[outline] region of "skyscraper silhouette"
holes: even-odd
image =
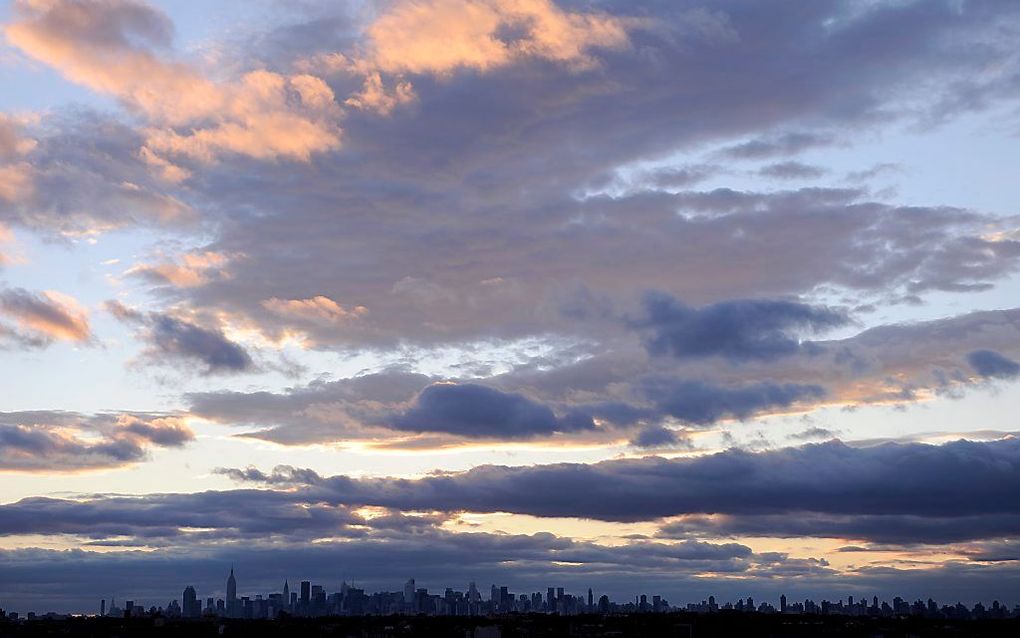
[[[197,594],[195,588],[189,585],[184,589],[182,597],[182,612],[184,617],[189,618],[197,618],[201,616],[201,608],[197,598]]]
[[[236,618],[241,616],[240,602],[238,601],[236,593],[236,580],[234,574],[233,566],[231,566],[231,570],[227,582],[227,594],[226,609],[228,617]]]

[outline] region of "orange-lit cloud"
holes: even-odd
[[[34,293],[21,289],[10,289],[0,292],[0,313],[14,320],[20,329],[38,338],[47,341],[59,340],[83,343],[91,340],[92,336],[87,310],[80,305],[74,297],[55,291],[45,291],[41,293]]]
[[[194,434],[182,417],[174,416],[124,413],[101,414],[89,416],[66,412],[35,411],[30,412],[0,413],[0,470],[22,472],[71,472],[119,467],[143,460],[151,447],[180,447],[194,439]]]
[[[0,113],[0,201],[13,202],[18,201],[32,190],[32,165],[23,158],[36,147],[36,141],[22,134],[22,123],[19,119],[6,114]]]
[[[252,71],[234,82],[215,82],[191,65],[172,59],[168,53],[174,29],[166,16],[147,5],[133,0],[109,0],[89,4],[63,0],[46,1],[20,0],[15,5],[15,20],[4,28],[8,40],[26,54],[57,69],[70,80],[115,97],[148,119],[150,125],[141,157],[171,181],[179,181],[189,174],[170,159],[177,155],[207,163],[230,153],[265,159],[308,160],[312,154],[339,147],[341,133],[336,123],[339,111],[332,92],[320,79],[307,75],[284,76],[267,71]]]
[[[604,14],[566,11],[549,0],[439,0],[397,2],[368,28],[371,65],[388,73],[418,73],[447,74],[462,68],[484,71],[507,65],[518,59],[529,57],[545,59],[579,68],[591,67],[596,62],[589,52],[592,48],[621,48],[628,44],[628,21]]]
[[[285,317],[322,325],[335,325],[353,320],[366,315],[369,311],[363,306],[356,306],[352,308],[345,308],[326,296],[318,295],[312,298],[287,300],[274,297],[263,302],[264,307],[275,314]]]
[[[211,280],[229,276],[225,268],[230,258],[225,254],[209,251],[200,253],[186,253],[177,260],[154,264],[137,264],[126,271],[125,275],[141,277],[159,283],[166,283],[179,288],[189,288],[203,285]]]
[[[629,45],[628,31],[644,23],[640,19],[612,16],[603,13],[564,10],[550,0],[401,0],[390,5],[365,28],[365,44],[349,56],[339,52],[315,55],[298,63],[298,68],[330,75],[339,73],[363,78],[362,89],[345,99],[346,106],[387,116],[397,107],[415,102],[416,96],[413,85],[405,76],[410,74],[448,76],[460,70],[486,72],[530,59],[548,60],[575,70],[589,69],[599,65],[593,49],[620,49]]]

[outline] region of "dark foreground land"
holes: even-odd
[[[458,638],[498,638],[571,636],[580,637],[604,637],[675,636],[685,638],[755,636],[782,637],[837,636],[897,637],[986,636],[1020,636],[1020,620],[945,620],[918,618],[855,618],[831,616],[795,616],[731,613],[703,615],[683,613],[568,617],[537,615],[492,618],[384,617],[289,619],[271,621],[215,620],[195,620],[76,618],[0,624],[0,637],[17,637],[162,638],[235,636],[284,636],[354,638],[413,636],[454,636]]]

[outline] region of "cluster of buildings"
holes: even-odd
[[[409,579],[400,591],[368,593],[344,582],[338,591],[329,594],[323,586],[303,580],[292,589],[288,580],[284,582],[282,591],[265,595],[238,596],[236,578],[232,567],[227,580],[225,598],[208,597],[202,600],[193,586],[185,587],[180,601],[172,599],[166,607],[145,609],[128,600],[122,609],[113,602],[107,608],[105,599],[100,602],[100,615],[137,617],[157,615],[173,618],[222,617],[244,619],[273,619],[284,615],[305,617],[382,615],[485,616],[521,613],[554,613],[562,615],[576,615],[590,613],[666,612],[672,609],[667,601],[659,596],[638,596],[633,603],[622,604],[611,602],[605,594],[596,599],[590,588],[586,595],[565,593],[564,588],[550,587],[544,592],[514,594],[506,587],[491,586],[486,598],[472,581],[465,592],[447,588],[443,594],[430,593],[427,588],[417,587],[413,578]]]
[[[953,605],[940,605],[930,597],[926,602],[920,600],[910,603],[899,597],[895,597],[892,602],[880,601],[876,595],[870,600],[849,596],[845,602],[841,600],[831,602],[825,599],[818,603],[810,599],[799,602],[790,602],[785,595],[780,595],[778,608],[768,602],[759,602],[756,606],[753,598],[718,604],[712,595],[705,602],[687,604],[683,611],[698,613],[712,613],[722,611],[792,614],[796,615],[807,614],[871,617],[916,616],[930,618],[957,619],[985,619],[1020,618],[1020,603],[1011,609],[995,600],[988,608],[980,601],[970,608],[960,603]]]
[[[756,602],[751,598],[719,604],[713,595],[699,603],[690,603],[683,607],[674,607],[662,597],[642,595],[627,603],[612,602],[605,594],[596,598],[591,588],[585,594],[573,595],[553,586],[542,592],[514,594],[505,587],[492,586],[485,597],[472,581],[465,592],[447,588],[443,594],[434,594],[409,579],[400,591],[368,593],[344,582],[338,591],[328,594],[323,586],[302,580],[292,591],[289,581],[285,581],[281,592],[238,597],[236,576],[232,567],[226,583],[226,598],[200,598],[194,586],[186,586],[180,600],[172,600],[164,607],[145,608],[128,599],[121,608],[112,598],[108,607],[105,599],[100,602],[100,616],[127,617],[273,619],[285,616],[300,617],[388,615],[460,616],[492,616],[514,614],[556,614],[560,615],[658,613],[681,611],[706,614],[721,612],[755,612],[765,614],[813,614],[835,616],[879,617],[908,616],[951,619],[977,619],[1020,618],[1020,605],[1010,608],[995,601],[989,607],[979,603],[969,608],[961,604],[940,605],[933,600],[908,602],[896,596],[890,603],[874,598],[816,602],[810,599],[791,602],[782,594],[776,607],[770,602]],[[0,611],[0,620],[19,620],[19,614]],[[38,618],[58,616],[49,614]]]

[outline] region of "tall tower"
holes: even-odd
[[[230,573],[227,582],[227,600],[228,604],[237,600],[236,589],[236,579],[235,579],[233,567],[231,566]]]
[[[187,618],[196,618],[201,615],[201,611],[199,605],[195,588],[190,585],[185,588],[182,597],[182,606],[183,616]]]
[[[290,609],[290,598],[289,581],[285,579],[285,584],[283,590],[283,604],[285,608]]]

